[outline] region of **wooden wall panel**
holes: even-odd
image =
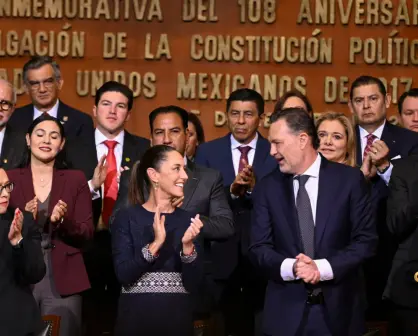
[[[244,80],[243,85],[258,89],[265,95],[267,112],[271,111],[278,96],[288,88],[299,87],[309,96],[316,112],[331,110],[349,113],[347,106],[348,88],[353,79],[363,73],[385,78],[391,92],[397,97],[407,88],[416,84],[418,53],[417,25],[418,21],[418,0],[187,0],[0,0],[0,76],[13,80],[31,53],[42,52],[51,53],[62,67],[64,85],[61,97],[63,101],[86,112],[91,112],[94,99],[95,85],[106,79],[106,71],[112,80],[116,70],[133,80],[133,89],[137,90],[133,115],[127,128],[143,136],[148,136],[147,117],[149,112],[158,105],[178,104],[190,110],[199,111],[209,140],[227,133],[226,126],[215,126],[215,115],[222,117],[228,93],[234,86],[227,81]],[[195,78],[196,83],[187,96],[187,90],[180,92],[179,77],[182,72],[186,81]],[[229,38],[238,48],[231,52],[229,62],[221,57],[228,50],[220,42]],[[116,44],[104,53],[104,42],[106,32],[126,45]],[[292,47],[280,60],[281,40]],[[185,15],[184,8],[195,8],[196,19],[190,19]],[[19,98],[18,105],[26,104],[29,98],[23,93]],[[275,38],[278,52],[277,62],[273,58]],[[396,118],[396,98],[390,112]],[[207,50],[200,44],[193,41],[207,41]],[[46,39],[54,41],[54,47],[42,41]],[[17,75],[15,85],[21,89],[21,83]],[[74,43],[78,41],[79,50],[72,50]],[[303,50],[293,45],[304,44]],[[159,48],[162,57],[156,60]],[[136,84],[140,76],[142,85]]]

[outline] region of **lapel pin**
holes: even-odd
[[[63,119],[64,122],[68,121],[68,116],[64,116]]]
[[[125,160],[126,162],[130,162],[130,158],[128,157],[126,157]]]
[[[6,159],[4,159],[3,162],[6,163],[9,161]]]

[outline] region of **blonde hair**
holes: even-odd
[[[356,141],[354,128],[353,124],[348,117],[347,117],[342,113],[330,112],[326,112],[328,113],[321,114],[316,121],[316,127],[317,131],[322,122],[327,121],[339,121],[344,128],[347,138],[347,147],[346,158],[344,164],[354,167],[356,166]]]

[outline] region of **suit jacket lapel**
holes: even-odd
[[[6,126],[1,152],[0,161],[1,159],[0,165],[7,165],[7,163],[11,162],[12,158],[11,156],[14,155],[14,147],[11,141],[11,134],[10,127]]]
[[[194,172],[195,168],[195,167],[194,163],[188,160],[186,172],[187,172],[188,178],[187,182],[185,183],[184,190],[184,199],[183,204],[181,208],[185,209],[192,198],[193,195],[196,189],[199,182],[199,179]]]
[[[223,139],[221,148],[218,150],[220,150],[220,154],[219,158],[223,164],[222,164],[225,168],[224,184],[227,185],[231,184],[234,180],[236,175],[235,176],[235,171],[233,161],[231,145],[231,133],[228,133]]]
[[[65,188],[66,181],[64,177],[64,171],[54,169],[53,174],[52,184],[50,197],[49,206],[49,211],[51,214],[53,209],[60,199]]]
[[[332,175],[327,172],[327,168],[328,162],[323,156],[320,169],[318,187],[317,206],[315,220],[315,247],[316,251],[319,248],[330,213],[332,209],[332,205],[335,201],[335,199],[338,194],[339,182],[339,176]]]
[[[297,209],[296,208],[294,191],[293,180],[293,175],[289,174],[285,174],[282,180],[283,186],[277,189],[283,193],[283,197],[280,197],[280,204],[285,218],[293,235],[296,246],[296,251],[303,251],[303,248],[298,223]]]
[[[21,174],[22,186],[25,186],[22,188],[23,198],[25,200],[31,200],[35,197],[35,193],[33,184],[33,180],[32,173],[30,167],[28,167],[21,170]],[[25,209],[20,209],[23,210]]]
[[[358,125],[355,127],[356,133],[356,163],[359,167],[360,166],[362,165],[363,155],[361,148],[361,142],[359,126]]]
[[[387,121],[386,122],[382,133],[381,140],[385,142],[389,149],[389,159],[393,158],[395,155],[400,153],[395,153],[396,151],[396,147],[395,149],[396,143],[396,142],[393,137],[390,128],[391,130],[392,125]]]
[[[263,168],[262,167],[265,161],[265,158],[269,155],[270,149],[268,142],[266,142],[264,138],[259,134],[259,136],[257,142],[255,153],[253,164],[253,168],[256,175],[256,176],[260,176],[259,170]]]
[[[131,168],[135,162],[131,161],[133,160],[138,156],[136,155],[135,154],[136,150],[135,145],[132,141],[132,135],[126,131],[125,130],[124,141],[123,150],[121,164],[122,167],[127,166]]]

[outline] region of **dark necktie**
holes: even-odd
[[[315,227],[313,218],[311,205],[309,197],[305,185],[308,180],[310,176],[306,175],[302,175],[294,177],[299,181],[299,187],[296,200],[296,205],[298,216],[299,227],[304,250],[305,254],[310,258],[314,259],[314,255],[315,251],[314,246],[315,243],[314,232]]]
[[[241,153],[239,164],[238,173],[242,171],[249,162],[248,161],[248,153],[251,149],[251,147],[249,146],[241,146],[243,147],[238,147],[238,149]],[[245,163],[244,165],[243,161],[244,159]]]
[[[367,140],[366,147],[365,147],[363,155],[363,163],[364,161],[366,156],[371,149],[371,147],[374,141],[377,137],[373,134],[369,134],[366,136]]]

